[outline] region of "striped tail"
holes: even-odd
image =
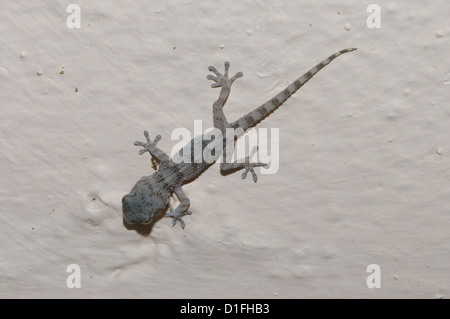
[[[256,125],[268,116],[284,103],[285,101],[308,81],[318,72],[336,58],[342,54],[356,50],[356,48],[348,48],[335,53],[315,66],[291,84],[285,89],[270,100],[234,122],[230,123],[230,127],[235,129],[239,127],[245,131],[250,128]]]

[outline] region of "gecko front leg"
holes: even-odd
[[[189,210],[190,202],[189,198],[186,195],[181,187],[177,187],[174,191],[180,201],[180,203],[174,210],[170,202],[169,205],[170,213],[166,213],[164,217],[170,218],[168,217],[173,218],[172,225],[175,226],[177,221],[177,220],[181,223],[180,224],[183,229],[185,228],[185,223],[182,218],[183,216],[192,214],[192,211]]]
[[[147,143],[145,143],[138,141],[134,141],[134,145],[143,147],[144,148],[139,151],[139,155],[143,155],[144,153],[148,151],[152,156],[152,165],[155,169],[156,164],[153,159],[156,158],[156,159],[160,164],[161,168],[167,165],[170,159],[168,155],[163,151],[157,147],[157,143],[162,139],[161,135],[157,135],[154,141],[150,140],[148,131],[145,130],[144,133]]]

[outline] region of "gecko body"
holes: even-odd
[[[194,180],[214,163],[203,159],[198,162],[194,162],[194,145],[197,137],[191,140],[183,149],[190,148],[193,160],[189,163],[179,163],[170,158],[165,152],[158,148],[157,144],[161,138],[160,134],[152,142],[147,131],[143,131],[147,142],[136,141],[134,145],[144,147],[139,152],[140,156],[148,151],[159,164],[158,170],[151,175],[142,177],[133,187],[129,193],[122,198],[123,221],[127,224],[149,224],[155,215],[165,212],[169,206],[170,212],[166,213],[165,217],[173,218],[172,222],[174,226],[178,220],[182,228],[186,227],[182,217],[192,213],[189,209],[190,201],[182,189],[183,185]],[[223,75],[215,68],[210,65],[209,69],[215,75],[208,75],[206,79],[214,81],[211,87],[221,87],[219,98],[213,103],[213,119],[214,127],[222,132],[225,137],[227,128],[247,130],[255,126],[278,108],[293,94],[325,66],[342,54],[356,50],[355,48],[348,48],[337,52],[319,63],[292,83],[273,98],[237,120],[230,123],[226,119],[223,108],[230,93],[231,86],[235,80],[243,76],[242,71],[229,78],[228,74],[230,63],[225,61],[225,71]],[[249,162],[256,151],[255,148],[250,155],[242,162],[227,163],[225,158],[220,164],[221,173],[226,174],[243,169],[242,179],[250,172],[255,183],[258,179],[253,167],[267,167],[267,163]],[[170,204],[170,198],[174,192],[177,196],[180,202],[174,210]],[[225,157],[227,144],[224,138],[223,152],[215,152],[214,157],[215,161],[221,156]],[[207,139],[201,139],[201,147],[203,151],[211,141]]]

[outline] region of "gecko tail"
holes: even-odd
[[[285,89],[279,93],[273,98],[242,117],[234,122],[230,123],[230,127],[235,129],[239,127],[245,131],[251,127],[255,126],[267,117],[277,109],[292,95],[314,76],[318,72],[336,58],[342,54],[356,50],[356,48],[349,48],[338,51],[316,65],[292,83]]]

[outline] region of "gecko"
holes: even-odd
[[[142,177],[133,187],[129,193],[122,198],[123,221],[127,224],[142,224],[147,225],[151,223],[155,215],[165,213],[164,217],[172,218],[172,225],[175,226],[178,220],[183,230],[185,227],[184,216],[193,214],[190,208],[190,201],[183,189],[183,185],[193,181],[212,165],[222,154],[223,160],[220,164],[220,170],[223,176],[240,170],[244,170],[241,176],[244,180],[249,172],[256,183],[257,177],[254,167],[268,167],[268,163],[254,162],[249,161],[258,149],[254,149],[243,161],[227,162],[225,158],[227,144],[224,138],[222,152],[215,152],[213,162],[203,160],[177,163],[156,145],[161,139],[161,135],[157,135],[154,140],[150,139],[149,133],[145,129],[144,134],[146,142],[135,141],[134,145],[143,147],[139,152],[139,156],[148,151],[152,157],[152,167],[157,169],[152,175]],[[258,124],[276,110],[291,96],[307,82],[318,72],[336,58],[342,54],[356,50],[356,48],[347,48],[333,54],[310,69],[274,97],[234,122],[228,122],[223,110],[225,104],[229,96],[232,84],[237,79],[244,75],[240,71],[230,78],[228,75],[230,65],[229,61],[224,63],[224,74],[220,73],[213,65],[208,68],[213,74],[207,75],[207,79],[213,81],[211,88],[221,88],[218,99],[213,103],[213,120],[214,128],[219,129],[225,137],[227,128],[240,129],[244,132]],[[179,198],[179,205],[174,209],[169,200],[174,193]],[[203,139],[201,143],[202,151],[209,144],[208,139]],[[186,146],[194,149],[195,136]]]

